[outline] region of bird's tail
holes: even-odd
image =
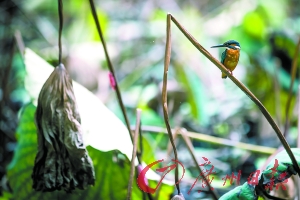
[[[225,79],[227,78],[227,75],[226,74],[222,72],[222,78]]]

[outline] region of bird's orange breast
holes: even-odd
[[[237,65],[238,61],[239,61],[239,57],[240,53],[239,50],[229,49],[227,49],[226,54],[226,56],[224,62],[225,67],[231,71],[233,71]]]

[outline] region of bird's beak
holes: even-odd
[[[211,48],[226,47],[227,46],[223,44],[219,44],[221,45],[212,46]]]

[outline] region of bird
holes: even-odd
[[[239,42],[238,42],[234,40],[230,40],[220,45],[213,46],[210,48],[225,47],[226,47],[226,50],[222,53],[221,58],[221,63],[230,71],[231,75],[233,75],[232,72],[236,67],[239,61],[240,51],[241,48]],[[227,76],[223,71],[222,73],[222,78],[226,80]]]

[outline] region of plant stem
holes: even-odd
[[[63,26],[63,5],[62,0],[58,0],[58,5],[59,21],[59,36],[58,40],[59,54],[59,64],[63,63],[62,62],[62,49],[61,38]]]
[[[135,160],[137,152],[139,130],[141,114],[141,110],[139,109],[137,109],[136,112],[136,125],[133,144],[133,149],[131,163],[130,176],[129,180],[127,194],[127,198],[125,199],[130,200],[131,198],[132,191],[133,185],[132,187],[135,171]]]
[[[168,14],[168,18],[172,18],[171,19],[176,25],[179,29],[188,39],[202,54],[206,57],[216,66],[230,78],[245,94],[256,104],[270,124],[274,130],[289,156],[299,176],[300,176],[300,169],[294,156],[289,145],[286,140],[279,128],[269,113],[263,105],[250,90],[232,75],[231,74],[227,69],[204,48],[200,45],[196,39],[182,26],[180,24],[171,14]]]
[[[190,139],[186,134],[187,131],[184,129],[180,129],[180,132],[190,153],[194,162],[194,163],[198,170],[202,178],[206,184],[209,188],[209,190],[215,200],[217,200],[219,199],[219,195],[218,194],[210,184],[206,177],[205,177],[202,172],[204,170],[200,168],[202,167],[198,164],[196,157],[194,153],[194,148]]]
[[[177,152],[172,133],[171,128],[169,122],[168,112],[167,101],[167,79],[168,69],[170,61],[171,53],[171,29],[170,31],[171,23],[171,17],[169,14],[167,17],[167,23],[166,34],[167,32],[166,41],[165,55],[164,66],[163,82],[162,93],[162,102],[164,117],[164,119],[168,133],[170,141],[172,145],[174,153],[175,159],[177,161],[178,161],[178,157]],[[175,178],[175,183],[178,183],[176,186],[178,194],[179,196],[180,192],[180,188],[178,181],[178,165],[176,161]]]
[[[169,141],[168,143],[166,156],[167,158],[167,160],[170,156],[172,150],[173,150],[171,142]],[[162,187],[162,184],[160,184],[157,189],[156,191],[154,200],[158,200],[159,199],[159,195]],[[177,136],[179,133],[179,128],[177,128],[173,131],[171,132],[174,132],[173,136],[173,140],[176,141]],[[162,167],[166,167],[168,165],[166,164]],[[163,174],[160,176],[163,177]]]
[[[131,140],[133,143],[133,138],[132,133],[130,128],[130,124],[128,119],[125,107],[123,103],[122,97],[119,89],[118,82],[115,75],[114,69],[109,56],[107,49],[105,40],[101,29],[99,21],[97,15],[95,7],[93,0],[89,0],[92,12],[93,17],[95,21],[98,32],[99,35],[102,43],[105,54],[105,55],[109,70],[111,73],[115,81],[115,88],[117,96],[118,101],[121,108],[126,125],[130,135]]]
[[[205,134],[201,133],[193,132],[186,131],[186,135],[192,139],[218,145],[225,146],[233,147],[241,149],[255,153],[271,155],[277,150],[274,148],[255,145],[239,142],[234,141]],[[160,134],[158,133],[168,134],[167,130],[161,127],[149,126],[144,126],[143,125],[142,130],[148,132],[155,133]],[[174,129],[172,129],[172,132],[177,131]]]
[[[134,144],[134,140],[133,135],[131,131],[130,124],[128,119],[127,114],[122,98],[118,83],[113,66],[110,59],[106,45],[106,44],[101,28],[93,0],[89,0],[92,12],[92,13],[96,26],[100,39],[102,43],[105,54],[106,59],[109,70],[111,73],[114,79],[115,83],[115,89],[118,101],[121,108],[122,112],[125,122],[126,126],[130,136],[130,138],[133,144]],[[138,162],[141,166],[141,161],[140,156],[137,156]],[[149,199],[151,200],[152,198],[151,194],[147,194]]]

